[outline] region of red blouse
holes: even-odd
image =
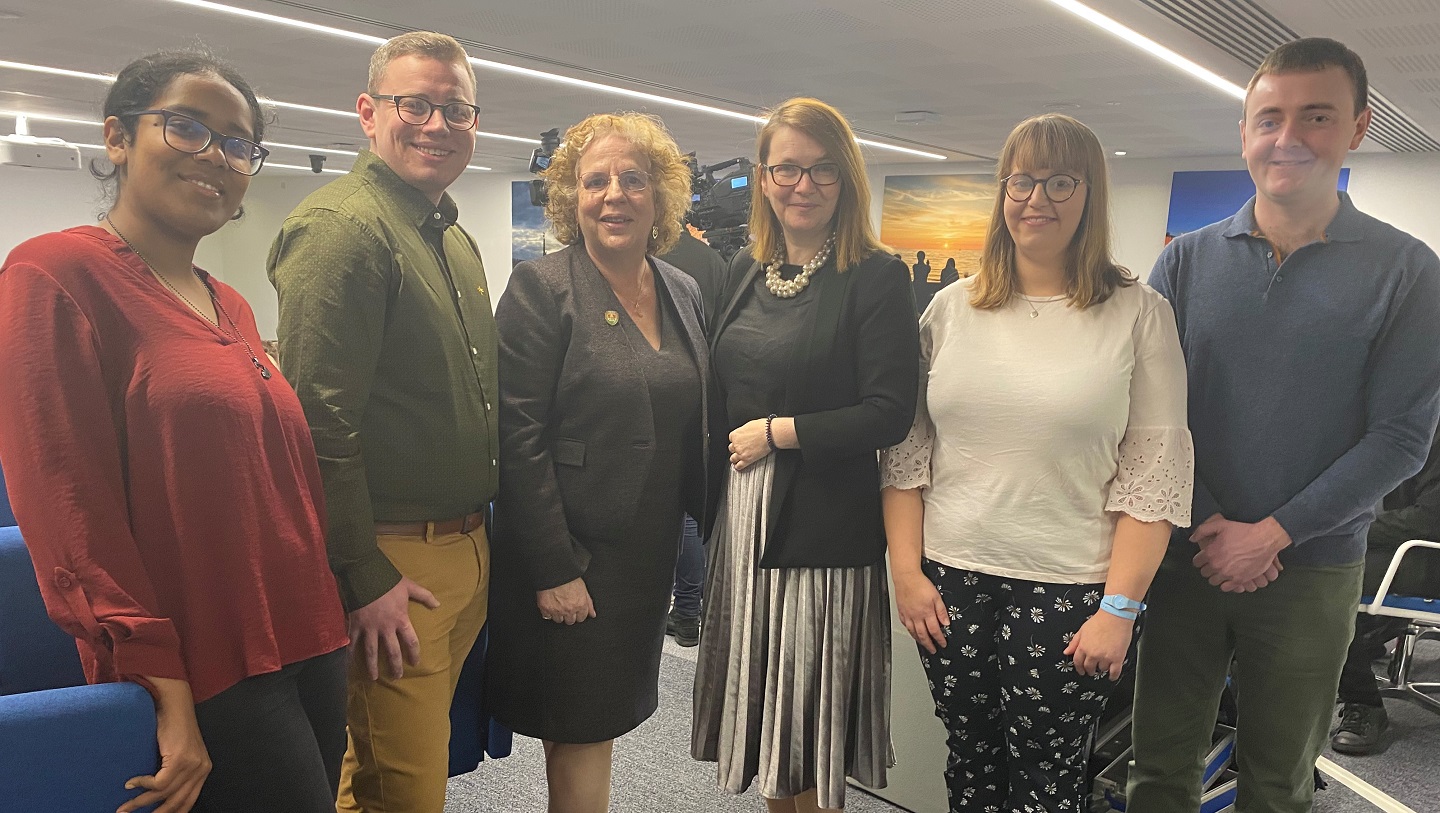
[[[218,330],[175,297],[122,242],[99,227],[81,227],[37,237],[16,247],[0,269],[0,358],[6,361],[0,409],[0,453],[14,510],[31,553],[48,614],[77,638],[87,676],[93,683],[147,675],[188,680],[197,703],[245,679],[346,645],[345,619],[326,557],[321,479],[305,416],[291,387],[276,370],[264,380],[222,314]],[[218,301],[258,353],[261,344],[252,311],[236,290],[207,276]]]

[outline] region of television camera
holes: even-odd
[[[704,232],[706,241],[728,262],[747,243],[751,196],[751,185],[754,181],[753,165],[747,158],[739,157],[708,166],[697,166],[692,181],[691,207],[686,222]]]

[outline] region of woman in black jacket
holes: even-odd
[[[719,503],[713,528],[696,686],[692,748],[695,758],[719,762],[719,785],[738,794],[756,780],[771,812],[843,808],[846,777],[882,788],[889,763],[889,616],[876,451],[903,439],[913,418],[918,378],[918,338],[908,269],[877,242],[868,223],[869,187],[854,134],[840,113],[822,101],[788,100],[773,112],[758,136],[759,163],[751,216],[752,244],[732,262],[730,279],[710,331],[714,377],[710,455]]]
[[[491,585],[486,700],[495,717],[517,733],[544,741],[550,810],[590,813],[609,809],[613,741],[645,721],[657,709],[661,655],[684,514],[703,516],[705,480],[703,427],[707,360],[700,289],[691,277],[657,258],[677,241],[690,194],[690,169],[661,121],[643,114],[595,114],[569,129],[544,175],[549,223],[567,248],[515,266],[495,314],[499,333],[501,473]]]

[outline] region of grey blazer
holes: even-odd
[[[606,322],[605,313],[623,308],[581,244],[515,266],[497,308],[500,384],[500,494],[496,509],[495,555],[523,567],[537,590],[553,588],[583,576],[590,558],[582,540],[611,538],[624,533],[648,476],[655,439],[648,384],[636,365],[627,332]],[[689,443],[683,492],[688,513],[703,521],[708,440],[708,348],[704,332],[700,289],[692,278],[669,264],[651,257],[661,293],[680,315],[680,327],[702,383],[702,419]]]

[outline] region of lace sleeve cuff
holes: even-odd
[[[897,445],[880,451],[881,488],[890,487],[900,489],[910,489],[930,486],[930,467],[933,444],[933,430],[921,410],[917,410],[915,421],[905,439]]]
[[[1152,427],[1130,427],[1121,442],[1118,473],[1110,485],[1106,511],[1125,513],[1143,522],[1168,521],[1177,527],[1188,527],[1191,522],[1192,495],[1194,478],[1194,454],[1190,431],[1183,427]]]

